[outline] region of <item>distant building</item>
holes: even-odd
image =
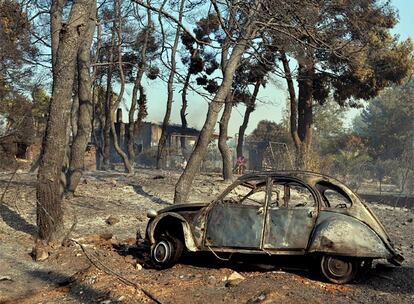
[[[181,149],[181,141],[184,141],[185,146],[193,147],[197,141],[200,131],[194,128],[187,128],[183,129],[180,125],[174,124],[168,125],[166,130],[167,134],[167,147],[179,150]],[[158,123],[152,122],[143,122],[140,128],[139,133],[135,141],[138,147],[138,151],[141,152],[153,147],[157,147],[161,136],[162,130],[162,125]]]
[[[167,156],[167,166],[173,163],[181,162],[189,157],[198,139],[200,131],[194,128],[187,128],[183,129],[180,125],[174,124],[169,124],[167,128],[166,150]],[[160,123],[152,122],[142,122],[137,133],[134,137],[134,147],[136,155],[136,163],[144,165],[154,165],[159,142],[162,131],[162,126]],[[128,151],[126,138],[129,138],[128,124],[120,123],[119,122],[114,125],[117,132],[121,148],[125,151]],[[112,144],[110,147],[110,156],[111,162],[116,163],[122,162],[121,158],[116,151]]]

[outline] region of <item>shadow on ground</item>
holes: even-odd
[[[133,188],[136,193],[144,197],[149,199],[154,203],[161,205],[172,205],[171,203],[160,198],[149,193],[145,191],[141,185],[131,184],[129,185],[133,187]]]
[[[414,267],[409,267],[403,266],[397,267],[385,264],[377,264],[377,266],[369,271],[366,275],[362,277],[357,280],[357,284],[373,290],[388,293],[397,293],[411,295],[414,299],[414,286],[412,280],[414,276]]]
[[[40,280],[46,283],[55,285],[53,287],[62,291],[62,297],[67,297],[68,296],[76,300],[80,303],[98,303],[101,301],[107,301],[110,303],[116,302],[116,299],[111,298],[108,291],[104,291],[95,289],[85,284],[81,283],[73,277],[61,274],[61,273],[53,271],[39,270],[31,270],[26,273],[36,280]],[[31,297],[35,297],[37,294],[32,293],[22,296],[20,299],[25,300],[30,300]],[[15,299],[5,303],[18,303],[19,299],[18,299]],[[46,292],[43,289],[42,292]]]
[[[15,230],[19,231],[35,236],[37,231],[37,228],[33,225],[29,223],[19,214],[8,206],[3,203],[0,203],[0,215],[4,222],[10,227]]]
[[[214,269],[224,268],[228,268],[238,272],[258,272],[281,271],[298,275],[313,280],[320,281],[324,281],[318,270],[319,263],[315,258],[300,256],[277,256],[230,254],[221,253],[218,257],[213,253],[205,252],[201,253],[186,253],[181,259],[179,263],[191,267]],[[374,268],[360,274],[354,282],[349,285],[363,289],[367,288],[381,292],[393,294],[395,293],[409,295],[414,295],[414,286],[410,280],[414,275],[414,268],[410,267],[397,267],[386,264],[377,264]],[[141,244],[137,246],[133,245],[119,245],[115,250],[122,256],[131,255],[135,257],[137,261],[146,267],[151,268],[151,264],[149,260],[149,245]]]

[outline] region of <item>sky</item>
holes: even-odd
[[[287,96],[287,91],[283,88],[284,84],[281,80],[277,85],[270,83],[265,88],[260,91],[258,104],[255,111],[252,113],[247,130],[247,135],[256,127],[258,122],[265,119],[277,122],[280,122],[285,112]],[[147,121],[162,122],[165,111],[165,103],[167,94],[165,83],[159,80],[155,81],[144,80],[144,85],[147,89],[148,107],[148,114]],[[409,38],[414,39],[414,0],[392,0],[391,3],[399,12],[399,22],[392,33],[399,34],[401,41]],[[194,93],[189,93],[188,98],[188,116],[189,126],[201,129],[204,123],[207,111],[208,102],[201,97]],[[238,133],[238,129],[243,120],[243,115],[245,110],[245,106],[238,106],[233,108],[233,112],[229,124],[229,136],[233,136]],[[177,84],[175,88],[175,94],[171,119],[171,123],[175,123],[180,124],[180,118],[179,113],[181,105],[181,95],[180,90],[183,85]],[[347,123],[350,127],[353,118],[358,114],[359,110],[351,110],[347,115]],[[133,87],[127,86],[124,98],[130,101],[130,95]],[[218,123],[216,129],[218,131]]]

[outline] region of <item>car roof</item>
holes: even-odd
[[[355,201],[358,197],[349,187],[340,181],[328,175],[323,174],[311,171],[296,170],[290,170],[288,171],[266,171],[251,173],[241,176],[238,180],[242,182],[247,182],[252,179],[257,178],[273,177],[274,178],[292,178],[297,179],[304,182],[313,187],[318,183],[322,181],[333,184],[341,189],[350,197],[352,201]]]
[[[301,179],[307,181],[310,179],[315,179],[329,181],[342,184],[341,182],[334,178],[330,176],[323,174],[311,171],[295,170],[290,170],[288,171],[265,171],[250,173],[244,175],[238,178],[238,179],[242,181],[246,181],[251,179],[263,177],[291,177]]]

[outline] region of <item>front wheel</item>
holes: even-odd
[[[180,239],[169,236],[161,236],[157,241],[151,248],[151,261],[155,268],[159,269],[163,269],[171,267],[178,261],[182,254],[183,250],[183,244]]]
[[[349,282],[353,280],[357,274],[358,268],[358,263],[356,259],[345,257],[327,256],[323,256],[321,260],[320,265],[322,273],[327,280],[334,283],[339,284],[344,284]]]

